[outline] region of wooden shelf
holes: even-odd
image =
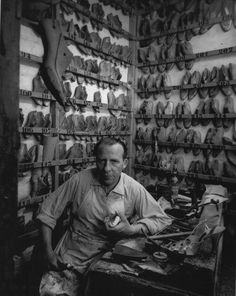
[[[219,49],[208,51],[196,53],[191,54],[173,58],[164,60],[159,59],[159,60],[153,62],[145,63],[139,63],[136,65],[138,68],[155,66],[156,65],[163,64],[174,63],[184,61],[195,60],[208,57],[221,55],[235,53],[236,51],[236,46],[232,46],[234,47],[230,47]]]
[[[189,31],[189,30],[202,27],[202,26],[206,26],[206,27],[221,23],[221,22],[228,21],[235,18],[231,15],[228,15],[226,16],[214,18],[211,19],[198,22],[195,22],[187,26],[182,27],[178,27],[174,29],[164,31],[164,30],[158,33],[147,36],[137,36],[136,39],[137,41],[141,41],[158,38],[159,37],[166,36],[174,34],[181,32]]]
[[[151,88],[143,90],[139,89],[136,89],[136,92],[139,93],[150,93],[163,92],[171,90],[194,89],[193,88],[201,89],[203,88],[218,87],[224,87],[232,85],[236,85],[236,80],[223,80],[225,81],[220,81],[216,83],[215,82],[207,83],[192,84],[182,85],[176,85],[158,88]]]
[[[179,173],[176,173],[180,176],[189,178],[193,179],[197,179],[205,181],[210,181],[219,184],[233,184],[236,182],[236,178],[220,177],[213,176],[209,175],[194,173],[177,172]],[[148,171],[153,170],[158,172],[162,172],[163,174],[170,175],[173,173],[171,170],[162,169],[155,167],[137,164],[134,164],[134,168],[136,169],[140,169]]]
[[[189,118],[198,119],[236,119],[236,113],[228,113],[224,114],[178,114],[180,115],[172,114],[166,114],[158,115],[152,114],[148,115],[136,114],[133,116],[137,119],[185,119]]]
[[[120,37],[122,37],[129,40],[133,40],[136,38],[133,36],[128,32],[122,29],[118,30],[109,24],[109,22],[105,19],[98,18],[95,14],[86,9],[84,9],[84,7],[78,4],[71,0],[62,0],[62,4],[63,3],[71,7],[75,10],[82,14],[90,19],[92,19],[103,25],[103,27],[109,30],[111,30],[117,33],[119,33]],[[131,8],[127,6],[125,6],[127,10],[127,11],[131,11]],[[114,0],[113,1],[114,3]]]

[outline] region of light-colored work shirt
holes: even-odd
[[[122,172],[119,182],[111,192],[107,195],[101,184],[97,175],[97,170],[93,168],[83,171],[73,176],[49,196],[43,203],[39,214],[37,218],[43,223],[54,229],[57,220],[61,215],[68,203],[72,202],[72,218],[68,229],[60,241],[55,251],[61,257],[63,261],[73,265],[79,272],[83,273],[91,262],[93,258],[101,252],[101,250],[106,248],[110,240],[109,235],[105,227],[104,220],[108,214],[108,204],[111,204],[112,200],[116,201],[120,199],[124,205],[124,214],[130,222],[136,216],[136,223],[141,223],[146,226],[150,234],[154,234],[162,229],[167,225],[171,223],[171,221],[151,195],[145,189],[142,185],[126,174]]]

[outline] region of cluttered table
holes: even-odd
[[[169,209],[168,213],[173,219],[172,224],[158,234],[151,236],[145,236],[129,239],[119,241],[112,250],[104,254],[102,258],[91,268],[89,275],[89,288],[91,295],[110,295],[114,296],[135,295],[159,295],[163,296],[168,295],[193,295],[203,296],[218,295],[219,273],[222,249],[224,227],[223,216],[223,206],[227,199],[227,193],[224,187],[215,185],[209,185],[197,207],[190,212],[186,210],[187,216],[182,215],[183,211],[175,208]]]

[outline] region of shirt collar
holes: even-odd
[[[115,187],[111,192],[112,192],[116,193],[120,195],[124,195],[125,190],[124,189],[124,173],[121,173],[120,179],[116,186]],[[96,170],[93,175],[92,185],[96,186],[100,186],[100,187],[102,186],[97,175],[97,174]]]

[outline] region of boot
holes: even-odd
[[[201,79],[201,84],[204,84],[209,82],[210,80],[210,73],[209,69],[205,68],[202,74]],[[198,92],[199,93],[199,97],[202,99],[205,99],[207,97],[208,93],[208,88],[203,88],[205,87],[201,88],[200,88]]]
[[[47,49],[45,57],[43,64],[43,68],[42,75],[46,84],[48,88],[56,99],[58,103],[65,107],[66,99],[66,91],[62,82],[62,75],[70,64],[73,55],[68,49],[60,27],[59,21],[51,19],[43,19],[41,23],[44,33],[45,37],[44,42],[46,42],[45,47]]]

